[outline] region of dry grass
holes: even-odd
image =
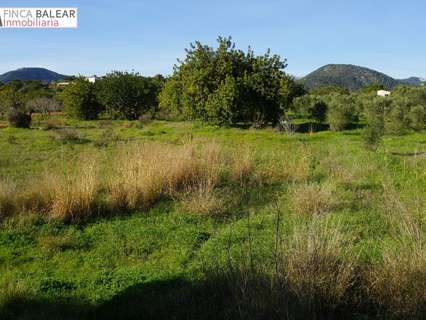
[[[204,184],[199,184],[198,186],[189,191],[183,195],[182,200],[183,209],[189,212],[196,213],[204,215],[217,216],[223,215],[226,211],[227,207],[226,202],[223,195],[219,195],[211,186]]]
[[[145,209],[150,207],[163,196],[175,197],[181,192],[199,188],[213,189],[219,181],[222,170],[221,154],[219,146],[215,144],[210,144],[201,147],[194,144],[186,144],[182,146],[175,146],[164,144],[147,143],[135,148],[124,148],[116,161],[119,165],[116,173],[110,180],[109,188],[110,192],[109,203],[112,209]]]
[[[58,183],[58,176],[47,172],[36,179],[30,181],[17,197],[17,206],[21,212],[27,212],[48,213],[51,207],[53,196],[53,186]]]
[[[30,294],[29,290],[20,282],[6,280],[4,283],[0,284],[0,316],[1,314],[2,308],[7,308],[9,304],[12,304],[19,300],[27,298]]]
[[[64,221],[79,221],[84,220],[96,214],[99,209],[99,187],[96,163],[96,159],[85,159],[80,162],[76,172],[69,172],[66,174],[56,176],[51,182],[52,197],[49,214],[52,218]]]
[[[311,183],[309,184],[304,184],[295,186],[290,192],[291,195],[293,208],[297,214],[309,216],[316,216],[324,214],[329,212],[336,208],[337,204],[337,200],[335,196],[335,189],[334,185],[327,183],[325,184]]]
[[[41,247],[47,252],[52,254],[57,252],[64,251],[68,249],[73,249],[79,246],[75,238],[70,234],[64,234],[66,235],[58,236],[45,236],[39,239],[38,242]]]
[[[389,312],[402,318],[407,317],[407,318],[424,315],[426,312],[426,246],[415,241],[407,242],[405,239],[400,247],[388,247],[384,249],[383,260],[379,263],[375,265],[371,272],[368,286],[375,301],[382,307]]]
[[[345,295],[353,283],[355,276],[354,269],[357,263],[358,257],[348,250],[346,238],[339,228],[330,226],[328,223],[321,223],[319,219],[315,219],[307,226],[296,228],[288,245],[288,248],[284,249],[285,254],[282,260],[281,276],[289,287],[290,291],[305,305],[315,308],[320,308],[324,306],[333,308],[342,303]]]
[[[286,181],[293,182],[304,182],[308,181],[312,173],[311,169],[313,158],[310,150],[302,147],[293,150],[277,151],[269,154],[265,154],[261,160],[261,164],[257,171],[258,179],[264,183],[271,184],[281,183]]]
[[[409,317],[420,317],[426,313],[426,243],[424,237],[424,230],[422,230],[422,221],[418,221],[402,200],[398,192],[393,185],[389,181],[385,179],[381,204],[381,209],[384,215],[387,220],[395,241],[384,243],[382,260],[378,262],[371,268],[367,285],[374,299],[379,305],[390,313],[402,318]]]
[[[4,218],[14,213],[15,209],[15,198],[14,200],[16,190],[15,186],[9,182],[4,180],[0,180],[0,219]]]
[[[233,152],[230,163],[230,176],[232,181],[238,184],[242,187],[249,183],[253,176],[256,170],[255,163],[254,155],[254,151],[246,146],[244,147],[238,148],[238,150]]]

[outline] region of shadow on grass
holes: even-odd
[[[329,126],[328,124],[316,123],[311,123],[307,122],[305,123],[297,124],[296,128],[297,126],[296,132],[300,133],[319,132],[325,131],[329,130]]]
[[[16,299],[8,303],[0,314],[1,319],[45,320],[74,319],[106,320],[111,319],[173,319],[177,320],[204,319],[338,319],[361,319],[354,316],[353,308],[347,307],[329,309],[323,305],[312,306],[298,303],[297,298],[281,287],[271,289],[271,283],[268,277],[260,275],[253,277],[247,278],[247,274],[237,274],[220,277],[209,277],[206,281],[190,282],[181,278],[155,281],[150,283],[138,284],[128,288],[110,300],[97,306],[73,300]]]
[[[426,152],[422,151],[424,152],[409,152],[405,153],[397,152],[391,152],[392,155],[399,156],[408,157],[421,156],[426,155]]]

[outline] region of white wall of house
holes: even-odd
[[[97,79],[97,77],[96,76],[92,76],[90,77],[86,77],[86,80],[90,82],[91,83],[95,83]]]
[[[377,92],[377,96],[386,97],[391,95],[391,92],[384,90],[380,90],[378,91]]]

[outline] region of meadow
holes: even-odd
[[[425,131],[397,136],[386,135],[378,151],[369,151],[363,145],[360,129],[335,132],[297,133],[290,135],[271,129],[222,128],[193,122],[104,120],[90,121],[69,120],[59,115],[33,121],[31,129],[21,129],[0,125],[0,319],[351,319],[424,319],[426,315],[426,137]]]

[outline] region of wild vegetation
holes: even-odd
[[[29,82],[15,82],[0,86],[0,261],[0,319],[17,319],[218,319],[424,319],[426,315],[426,138],[425,127],[426,87],[398,87],[390,97],[376,97],[377,84],[356,92],[334,87],[325,87],[307,92],[283,71],[286,62],[268,53],[263,57],[237,50],[229,39],[220,38],[217,50],[196,42],[168,80],[161,77],[148,78],[134,73],[114,72],[93,84],[80,77],[64,88]]]

